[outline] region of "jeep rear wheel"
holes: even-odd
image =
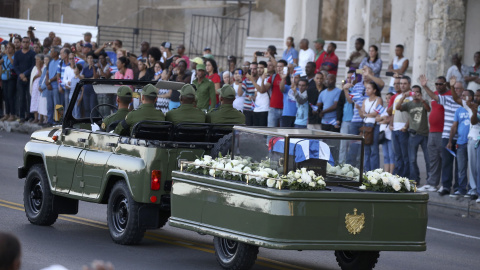
[[[53,200],[54,196],[51,192],[46,172],[42,164],[35,164],[30,169],[27,175],[24,188],[24,206],[26,215],[28,219],[32,224],[46,226],[52,225],[58,219],[58,214],[53,209]]]
[[[336,259],[342,270],[367,269],[373,269],[378,260],[379,256],[379,251],[346,251],[340,250],[342,251],[335,251]]]
[[[223,238],[218,237],[214,237],[214,246],[216,258],[219,263],[224,269],[233,270],[244,270],[251,269],[253,266],[257,257],[258,251],[258,246],[255,246]]]
[[[123,180],[115,184],[110,194],[107,210],[107,221],[111,237],[115,243],[126,245],[138,244],[142,240],[145,231],[140,228],[139,223],[139,217],[138,212],[139,208],[139,204],[133,200],[127,185]]]

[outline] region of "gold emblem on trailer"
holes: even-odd
[[[363,212],[361,215],[357,215],[357,210],[358,209],[354,208],[354,215],[347,213],[345,217],[345,221],[346,227],[349,232],[350,233],[355,235],[356,234],[360,233],[364,226],[365,220],[365,216]]]

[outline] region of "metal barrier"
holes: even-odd
[[[190,33],[189,57],[203,56],[203,49],[206,47],[210,47],[215,60],[219,68],[219,69],[228,70],[227,56],[232,55],[237,57],[237,65],[243,61],[243,51],[247,30],[245,26],[245,20],[236,18],[210,16],[202,15],[193,15]]]
[[[159,47],[161,43],[167,41],[173,44],[171,46],[177,46],[185,42],[185,32],[150,29],[126,27],[108,26],[98,26],[98,41],[100,45],[106,42],[111,42],[117,39],[121,40],[123,44],[123,48],[135,54],[140,55],[141,42],[146,41],[150,43],[153,46]]]

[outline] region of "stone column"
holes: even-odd
[[[314,0],[286,0],[285,3],[284,40],[289,36],[293,36],[297,45],[296,47],[298,50],[298,44],[302,38],[307,38],[310,42],[310,47],[313,48],[313,40],[317,39],[317,34],[321,17],[319,12],[322,1]]]
[[[427,24],[429,16],[429,0],[417,0],[415,8],[417,16],[415,21],[414,40],[414,45],[413,56],[411,60],[410,64],[412,68],[412,80],[413,84],[418,84],[418,79],[421,74],[425,74],[426,70],[427,52],[429,42],[428,41],[428,24]],[[434,78],[429,77],[429,81],[432,82]]]
[[[346,60],[355,49],[355,40],[358,38],[365,38],[365,25],[363,17],[364,12],[365,8],[364,1],[356,0],[349,0],[348,7],[347,45],[346,52]],[[367,43],[368,46],[368,40]]]
[[[473,59],[475,52],[480,51],[480,31],[477,30],[480,25],[480,17],[477,12],[480,11],[480,1],[476,0],[468,0],[467,5],[466,15],[465,38],[465,45],[464,52],[463,63],[470,66],[474,64]]]
[[[446,75],[448,68],[452,65],[451,60],[451,56],[456,53],[463,55],[465,32],[465,2],[462,0],[429,0],[429,6],[428,33],[429,43],[427,56],[426,71],[427,76],[431,80],[437,76]]]
[[[382,39],[383,12],[383,0],[367,0],[365,7],[365,40],[367,47],[371,45],[377,45],[380,50]]]
[[[417,18],[422,15],[416,15],[416,2],[420,2],[423,0],[404,0],[402,1],[392,1],[392,11],[390,35],[389,63],[382,63],[387,66],[388,66],[395,56],[395,48],[398,43],[404,46],[404,56],[409,59],[409,68],[407,72],[410,73],[412,65],[414,53],[414,42],[415,26],[416,20],[425,20],[425,18]]]

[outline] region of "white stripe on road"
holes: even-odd
[[[428,226],[427,225],[427,229],[428,229],[432,230],[446,233],[450,234],[464,237],[473,239],[480,240],[480,237],[473,236],[465,234],[458,233],[446,230],[441,229]]]

